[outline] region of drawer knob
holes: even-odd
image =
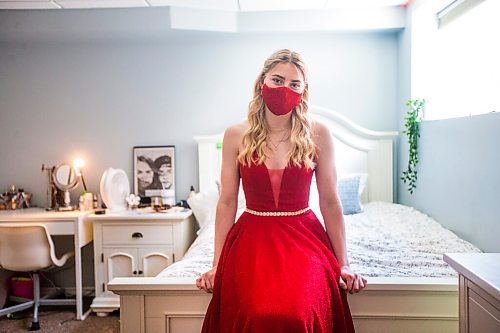
[[[137,271],[135,270],[131,273],[133,273],[133,275],[137,275]]]
[[[143,238],[143,234],[139,232],[136,232],[132,234],[132,238]]]

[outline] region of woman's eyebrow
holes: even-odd
[[[271,76],[279,78],[283,80],[285,80],[285,77],[278,74],[274,74]],[[291,80],[291,82],[302,82],[302,80],[298,79],[296,80]]]
[[[279,78],[283,80],[285,79],[285,77],[277,74],[274,74],[271,76]]]

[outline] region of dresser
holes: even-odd
[[[500,253],[451,253],[444,255],[444,261],[446,262],[459,273],[459,333],[487,333],[500,332]]]
[[[151,212],[147,213],[137,210],[114,213],[107,212],[103,215],[92,214],[88,217],[93,223],[94,244],[95,296],[91,306],[92,310],[99,316],[105,316],[120,307],[120,297],[107,289],[107,283],[117,277],[154,277],[165,268],[174,262],[181,259],[195,238],[195,221],[191,211],[186,209],[175,213],[157,213]]]

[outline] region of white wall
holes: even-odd
[[[500,252],[500,243],[497,238],[500,233],[500,197],[497,192],[500,187],[500,176],[497,169],[500,164],[500,151],[497,146],[500,141],[500,113],[496,113],[451,119],[421,122],[420,128],[418,177],[416,190],[410,195],[405,184],[398,180],[398,202],[413,207],[433,217],[444,226],[485,251],[490,252]],[[410,15],[408,15],[407,29],[399,34],[399,75],[398,108],[399,132],[404,131],[404,120],[407,110],[404,104],[411,96],[410,76],[411,24]],[[407,166],[408,160],[408,150],[407,137],[401,134],[398,144],[398,179]],[[417,1],[412,5],[418,5],[424,1]]]

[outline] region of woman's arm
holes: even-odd
[[[222,147],[221,185],[220,190],[220,196],[217,204],[215,220],[215,246],[213,262],[213,266],[217,266],[218,262],[227,234],[234,223],[237,209],[240,178],[237,159],[238,153],[240,134],[240,129],[236,126],[229,127],[225,132]]]
[[[213,268],[201,275],[196,281],[198,288],[209,292],[213,292],[214,279],[220,255],[228,233],[235,221],[238,200],[237,200],[240,178],[237,158],[242,129],[241,125],[230,126],[225,132],[222,145],[222,157],[220,194],[216,209],[215,224],[215,232]]]
[[[357,292],[364,287],[366,283],[366,279],[352,271],[350,267],[347,253],[345,229],[341,203],[336,190],[337,182],[337,176],[334,155],[334,147],[332,137],[328,128],[323,123],[315,123],[314,128],[316,143],[319,149],[318,154],[316,170],[316,178],[319,197],[320,210],[324,220],[325,227],[339,265],[341,269],[341,277],[339,284],[350,292]]]

